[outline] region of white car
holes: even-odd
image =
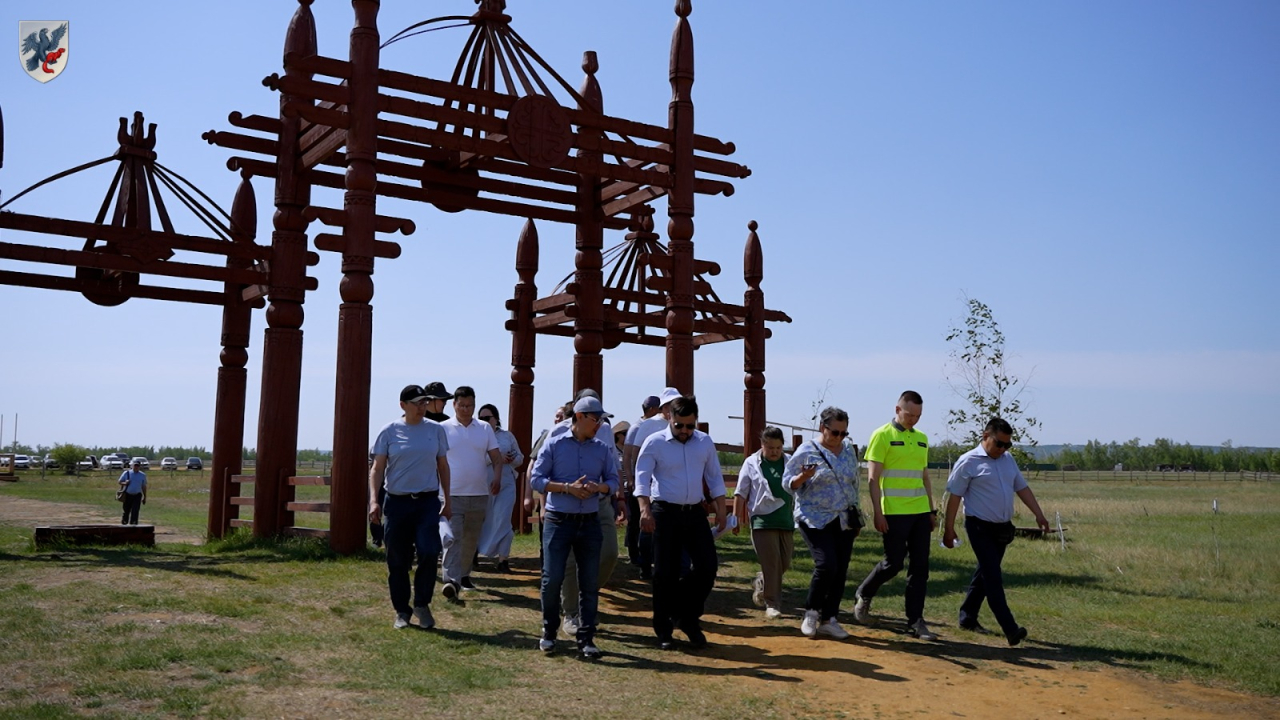
[[[124,470],[124,462],[117,456],[112,455],[110,456],[105,456],[99,460],[102,468],[108,470]]]
[[[144,457],[134,457],[131,461],[131,465],[135,463],[140,465],[141,470],[148,470],[150,465],[149,460]]]
[[[33,460],[27,455],[20,454],[13,457],[13,465],[14,469],[30,469]]]
[[[160,466],[161,470],[172,471],[177,470],[178,465],[175,457],[166,457],[161,460]]]

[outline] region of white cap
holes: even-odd
[[[674,387],[668,387],[660,394],[660,406],[664,406],[678,398],[681,397],[682,393]]]

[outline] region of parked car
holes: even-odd
[[[86,455],[84,459],[77,462],[77,469],[81,471],[87,471],[99,468],[100,467],[100,463],[97,457],[93,455]]]
[[[14,469],[30,469],[33,460],[27,455],[19,454],[14,456],[13,465]]]
[[[139,464],[142,470],[148,470],[150,466],[149,459],[140,456],[132,458],[130,462],[131,464],[135,463]]]
[[[186,466],[187,470],[202,470],[203,467],[201,458],[197,457],[189,457]]]
[[[166,457],[161,460],[160,469],[170,471],[177,469],[177,460],[173,457]]]
[[[105,455],[100,460],[101,469],[110,470],[123,470],[125,466],[123,460],[119,457],[115,455]]]
[[[44,468],[56,468],[60,467],[59,462],[51,455],[46,455],[44,459]]]

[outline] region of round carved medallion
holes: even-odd
[[[552,168],[565,159],[572,145],[572,134],[571,127],[563,110],[554,99],[539,95],[530,95],[518,99],[512,107],[507,118],[509,142],[518,158],[530,165],[543,168]]]

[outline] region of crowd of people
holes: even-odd
[[[848,413],[834,406],[821,410],[818,435],[786,453],[781,430],[765,428],[760,449],[743,460],[730,507],[714,441],[699,429],[697,399],[670,388],[643,399],[637,422],[613,421],[596,390],[586,389],[556,411],[555,424],[536,438],[525,474],[525,512],[539,514],[541,623],[538,646],[543,653],[555,653],[560,633],[571,639],[583,658],[598,659],[599,589],[610,581],[621,554],[618,526],[624,524],[627,559],[651,585],[651,623],[659,648],[675,649],[677,629],[692,649],[708,645],[701,621],[720,566],[714,538],[728,530],[749,532],[760,568],[752,583],[752,599],[770,621],[783,618],[783,576],[791,565],[796,529],[810,552],[813,568],[799,629],[807,637],[849,638],[839,621],[854,543],[870,521],[883,543],[883,555],[856,588],[851,616],[857,624],[870,624],[872,603],[885,584],[905,569],[904,632],[923,641],[938,639],[924,619],[931,538],[942,521],[944,546],[958,547],[955,525],[960,512],[977,564],[957,616],[963,630],[988,634],[977,618],[985,602],[1010,646],[1019,645],[1028,634],[1016,621],[1004,595],[1001,563],[1014,534],[1013,497],[1021,499],[1044,532],[1048,522],[1011,455],[1012,427],[997,417],[987,423],[980,444],[960,457],[946,481],[947,503],[941,521],[928,471],[928,438],[917,428],[924,401],[914,390],[901,393],[892,420],[873,432],[862,456],[850,438]],[[512,518],[523,454],[492,403],[475,410],[475,390],[463,385],[450,394],[442,382],[405,386],[400,395],[401,416],[379,430],[371,448],[369,519],[375,545],[385,545],[394,628],[435,627],[431,605],[439,571],[444,598],[454,602],[476,587],[471,575],[480,557],[490,559],[496,572],[508,572],[513,535]],[[868,467],[869,513],[860,504],[860,462]],[[450,400],[454,416],[442,412]]]

